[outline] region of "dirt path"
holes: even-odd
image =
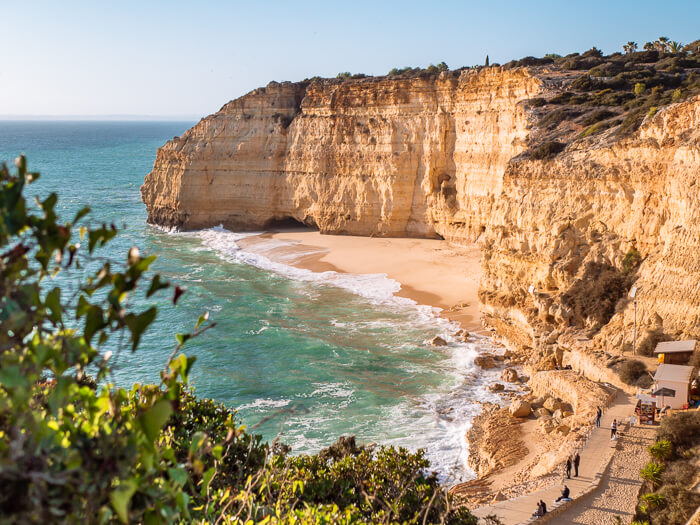
[[[619,447],[614,456],[609,469],[603,477],[599,488],[591,495],[576,502],[567,511],[556,517],[556,523],[563,525],[613,525],[617,523],[616,516],[620,517],[623,523],[629,523],[633,516],[641,481],[639,477],[639,470],[650,460],[646,448],[654,442],[657,427],[641,426],[634,426],[621,438]]]
[[[619,442],[610,440],[610,424],[614,418],[621,421],[633,414],[636,401],[632,396],[619,392],[614,402],[605,412],[602,419],[602,428],[593,429],[590,438],[581,453],[580,477],[563,480],[570,489],[572,498],[574,499],[573,508],[580,507],[580,512],[594,504],[590,496],[582,498],[580,502],[575,499],[587,492],[594,482],[602,476],[612,456],[617,455]],[[560,495],[561,485],[553,486],[503,501],[474,509],[472,513],[481,518],[493,514],[500,518],[505,525],[512,525],[527,521],[537,507],[537,503],[541,498],[549,505]],[[632,474],[628,473],[626,479],[618,479],[614,487],[633,483]],[[588,525],[599,523],[609,523],[606,521],[572,521],[568,523],[584,523]],[[646,461],[647,451],[639,452],[644,445],[640,445],[635,453]],[[609,470],[613,479],[623,472]],[[632,507],[636,501],[636,486],[635,495],[630,499]],[[554,523],[565,523],[556,516]],[[638,467],[630,467],[630,472],[635,469],[638,473]]]

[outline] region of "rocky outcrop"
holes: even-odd
[[[290,218],[317,227],[324,233],[396,236],[446,237],[460,240],[477,238],[489,206],[499,191],[508,160],[523,151],[527,125],[525,110],[517,103],[539,92],[541,82],[525,70],[502,71],[498,67],[410,79],[373,78],[341,82],[328,80],[308,83],[272,83],[232,102],[159,150],[153,171],[147,176],[141,191],[151,222],[166,226],[191,229],[220,224],[233,228],[259,229],[274,221]]]
[[[610,131],[573,141],[553,159],[535,160],[526,153],[533,116],[525,100],[557,91],[556,71],[534,68],[506,69],[491,67],[407,78],[370,78],[342,81],[325,80],[301,83],[272,83],[230,103],[160,149],[153,169],[141,189],[151,223],[190,230],[220,224],[233,229],[260,229],[288,219],[316,227],[323,233],[392,236],[441,237],[459,243],[478,242],[482,249],[483,272],[480,294],[484,319],[516,346],[536,349],[565,339],[591,338],[592,346],[618,352],[632,332],[633,304],[626,297],[630,285],[639,288],[638,321],[640,333],[661,318],[662,332],[671,337],[700,337],[700,228],[700,97],[662,108],[632,135],[622,139]]]

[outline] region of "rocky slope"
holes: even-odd
[[[574,140],[554,158],[537,160],[527,153],[536,119],[527,99],[556,95],[568,76],[542,67],[506,69],[493,67],[409,78],[369,78],[357,80],[270,84],[230,103],[160,149],[153,169],[141,189],[151,222],[170,227],[193,229],[221,224],[232,229],[259,229],[290,218],[330,234],[437,237],[460,243],[481,243],[484,269],[480,296],[485,319],[514,345],[536,349],[559,342],[591,338],[590,346],[619,350],[631,333],[632,305],[625,297],[630,285],[639,287],[639,324],[671,336],[700,336],[700,96],[662,109],[631,135],[621,139],[613,130]]]

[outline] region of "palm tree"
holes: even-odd
[[[668,37],[662,36],[657,39],[654,43],[655,48],[661,52],[662,53],[666,52],[668,49],[669,38]]]
[[[643,47],[644,50],[648,51],[654,49],[654,44],[651,42],[646,42]]]
[[[626,54],[632,53],[637,51],[638,47],[637,43],[632,41],[628,41],[624,46],[623,44],[623,49]]]
[[[676,54],[677,53],[681,53],[684,46],[681,42],[676,41],[672,41],[668,43],[668,50],[672,53]]]

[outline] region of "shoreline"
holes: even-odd
[[[314,229],[298,229],[273,231],[247,237],[237,242],[242,249],[288,265],[318,273],[329,271],[346,274],[382,274],[400,284],[400,290],[394,295],[410,299],[419,305],[425,305],[440,309],[439,316],[458,323],[460,327],[469,331],[482,331],[478,294],[481,272],[479,248],[475,245],[464,247],[450,244],[446,241],[433,239],[362,237],[356,236],[323,235]]]

